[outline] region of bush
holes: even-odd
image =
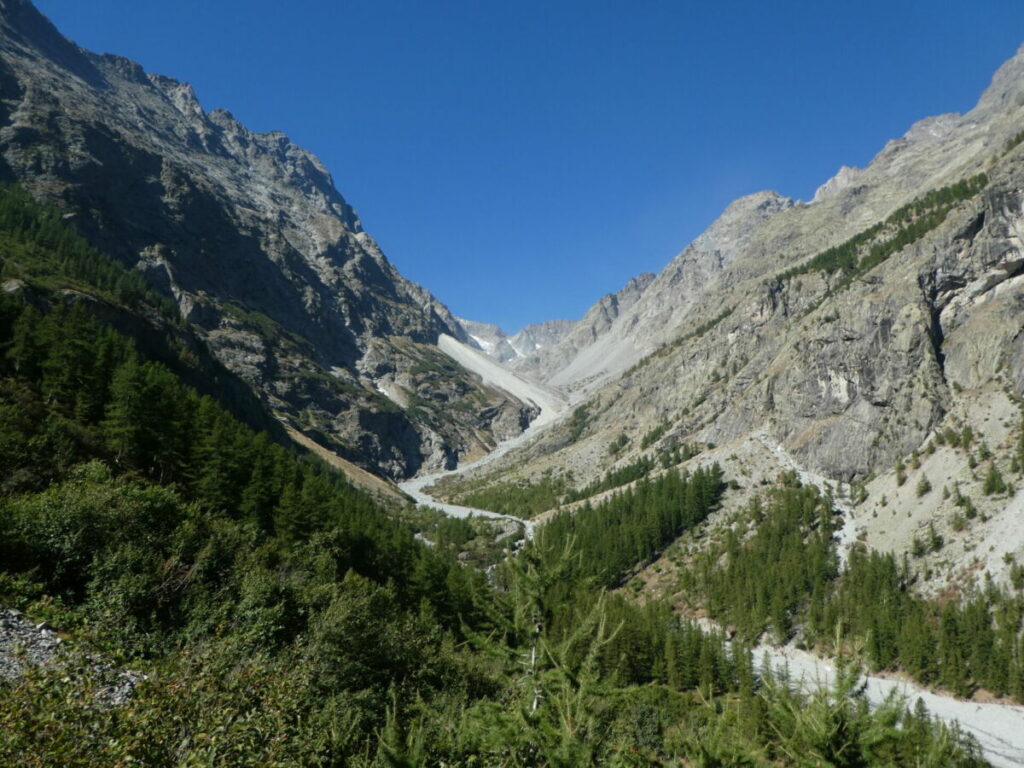
[[[990,462],[989,469],[984,481],[983,489],[984,495],[992,495],[1006,492],[1007,487],[1002,476],[994,462]]]
[[[916,493],[919,498],[924,496],[932,490],[931,484],[926,475],[922,475],[916,487]]]

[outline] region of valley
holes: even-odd
[[[637,766],[997,766],[1024,765],[1024,132],[1024,47],[1004,63],[970,110],[920,119],[859,168],[844,165],[806,201],[762,189],[737,198],[656,273],[639,270],[574,320],[540,319],[510,334],[487,318],[463,318],[391,263],[319,158],[278,131],[254,132],[224,109],[204,109],[191,85],[72,43],[28,0],[0,0],[0,764],[33,766],[506,766],[510,768]],[[463,247],[457,214],[432,224]],[[510,229],[541,237],[512,209]]]
[[[899,674],[876,675],[864,674],[861,681],[866,699],[876,708],[896,697],[912,706],[919,700],[936,716],[950,723],[956,723],[977,740],[986,759],[994,768],[1013,768],[1024,763],[1024,707],[1012,701],[990,701],[983,698],[965,699],[926,688]],[[797,686],[811,694],[835,685],[836,667],[826,658],[810,653],[793,643],[783,645],[761,642],[753,647],[755,668],[771,667],[777,675],[786,676]],[[815,473],[803,470],[781,446],[772,442],[764,432],[752,437],[753,444],[725,446],[698,461],[705,466],[717,460],[729,467],[727,453],[744,455],[741,465],[749,478],[751,467],[759,467],[765,482],[779,473],[794,472],[802,484],[809,485],[830,496],[836,488],[834,483]],[[447,473],[406,482],[400,486],[420,503],[456,517],[479,516],[518,519],[482,509],[442,503],[423,490],[444,477],[451,479],[488,464],[524,442],[530,436],[525,434],[481,459]],[[836,532],[836,546],[840,568],[845,566],[849,550],[855,545],[857,530],[855,506],[842,498],[852,489],[841,489],[832,504],[843,520]],[[553,510],[533,520],[522,520],[527,539],[534,537],[536,528],[558,511]],[[1003,515],[1006,520],[1017,520],[1019,503],[1024,497],[1024,490],[1007,505]],[[706,631],[721,632],[722,626],[705,618],[697,622]],[[1014,533],[1004,528],[999,539],[1005,545],[1013,540]],[[744,502],[726,498],[722,507],[735,509]],[[758,445],[768,452],[759,459],[756,455]],[[580,505],[569,505],[569,514]],[[727,496],[744,494],[732,490]]]

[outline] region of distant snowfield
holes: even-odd
[[[450,336],[443,334],[438,339],[438,348],[465,368],[481,376],[485,384],[500,388],[524,402],[533,404],[541,409],[541,413],[531,424],[531,429],[551,423],[568,405],[568,399],[555,389],[548,387],[509,370],[485,354],[462,343]]]

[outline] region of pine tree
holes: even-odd
[[[916,492],[918,497],[924,496],[932,490],[931,484],[926,475],[922,474],[916,488]]]
[[[106,408],[106,416],[102,425],[107,444],[114,455],[116,463],[140,467],[145,461],[145,446],[146,442],[144,393],[145,387],[145,374],[136,354],[130,353],[122,364],[115,371],[111,379],[109,403]]]
[[[984,481],[983,492],[987,495],[1006,493],[1006,484],[994,461],[990,461],[989,468]]]

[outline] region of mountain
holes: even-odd
[[[0,172],[19,183],[0,190],[0,765],[524,765],[943,765],[1021,765],[1024,688],[1021,630],[1021,431],[1022,141],[1012,86],[974,126],[957,120],[932,158],[926,129],[886,169],[845,170],[808,205],[764,193],[739,200],[659,276],[644,275],[599,302],[579,323],[541,323],[510,338],[495,326],[460,320],[389,266],[315,159],[277,135],[252,135],[223,114],[202,112],[187,87],[71,45],[26,3],[0,0]],[[477,500],[539,515],[531,524],[387,502],[354,487],[335,470],[353,469],[324,445],[396,476],[451,462],[527,425],[532,427],[472,465],[512,476],[475,488]],[[508,361],[573,385],[574,411],[562,421],[567,395],[487,356],[505,344],[519,355]],[[915,186],[900,185],[931,162],[950,171]],[[420,499],[431,476],[404,485]],[[901,455],[923,429],[928,443]],[[982,136],[975,150],[955,140]]]
[[[631,310],[656,277],[652,274],[644,273],[632,279],[617,292],[605,295],[590,308],[581,320],[569,326],[556,336],[548,335],[545,343],[536,345],[520,359],[513,361],[513,368],[534,376],[547,383],[572,389],[581,380],[591,381],[610,369],[615,363],[603,357],[609,353],[617,357],[624,349],[622,334],[614,332],[623,327],[617,321]]]
[[[511,345],[509,336],[497,325],[458,318],[459,324],[464,331],[467,342],[475,348],[485,353],[499,362],[504,363],[514,359],[519,355],[516,349]]]
[[[764,191],[737,200],[655,278],[641,277],[630,301],[605,296],[562,341],[532,359],[533,369],[550,384],[577,389],[580,406],[571,419],[466,479],[463,489],[512,480],[544,484],[552,472],[570,478],[576,490],[613,474],[656,456],[677,462],[687,444],[703,450],[701,461],[720,460],[750,479],[748,493],[794,467],[827,489],[841,488],[862,502],[850,528],[880,550],[909,551],[925,529],[945,537],[943,583],[968,577],[982,548],[987,572],[1006,580],[1013,558],[1024,557],[1024,539],[1004,535],[1024,497],[991,495],[977,466],[984,459],[999,473],[1013,473],[1021,431],[1016,407],[1024,395],[1024,213],[1024,48],[1000,68],[972,111],[923,119],[883,148],[865,169],[844,167],[806,203]],[[953,527],[966,497],[984,506],[983,522]],[[946,493],[914,492],[940,481]],[[945,440],[952,434],[970,436],[967,442]]]
[[[278,132],[259,134],[247,130],[225,110],[204,111],[190,85],[143,71],[138,64],[114,55],[89,53],[65,39],[27,0],[1,0],[0,5],[0,179],[21,184],[38,199],[57,205],[79,232],[97,247],[138,270],[176,302],[187,321],[199,329],[219,360],[245,380],[280,419],[345,458],[395,478],[455,463],[458,457],[485,452],[499,440],[520,433],[535,411],[500,391],[488,387],[435,349],[440,334],[467,339],[457,319],[431,293],[401,276],[376,245],[319,160]]]
[[[570,332],[575,325],[575,321],[563,320],[551,320],[536,324],[527,325],[511,337],[502,329],[496,325],[458,318],[468,343],[501,363],[512,363],[556,344]]]
[[[672,339],[700,301],[723,276],[731,281],[762,277],[766,272],[806,258],[863,230],[920,194],[985,169],[1019,128],[1018,111],[1024,95],[1022,80],[1024,64],[1020,52],[1000,68],[975,108],[965,115],[947,114],[921,120],[902,137],[889,142],[865,170],[842,166],[836,176],[822,184],[810,203],[791,200],[771,191],[758,192],[733,202],[704,233],[678,254],[652,282],[641,274],[640,294],[610,315],[606,309],[611,297],[601,298],[587,314],[600,318],[592,329],[576,328],[580,338],[568,339],[528,366],[549,383],[571,387],[606,382]]]
[[[575,321],[560,319],[555,319],[525,326],[510,338],[510,343],[520,357],[526,357],[540,350],[554,345],[571,332],[576,325]]]
[[[89,246],[52,210],[13,186],[0,189],[0,350],[0,723],[0,765],[142,765],[262,763],[382,766],[427,764],[442,754],[445,765],[493,764],[511,756],[521,766],[563,763],[567,743],[591,765],[606,765],[645,750],[652,765],[703,758],[707,744],[681,741],[673,734],[715,722],[719,754],[782,752],[803,738],[790,713],[808,710],[812,719],[843,718],[842,742],[875,733],[858,763],[879,751],[879,732],[899,754],[931,754],[942,765],[975,766],[972,741],[898,704],[871,715],[855,671],[830,693],[807,698],[789,686],[754,688],[756,662],[749,652],[674,615],[667,602],[640,604],[605,592],[641,563],[677,521],[696,525],[713,513],[727,488],[717,467],[667,475],[641,497],[633,493],[576,521],[564,516],[540,537],[524,541],[513,522],[476,517],[461,521],[406,506],[384,509],[327,466],[244,425],[217,403],[230,376],[196,355],[204,350],[170,302],[146,286],[142,277]],[[956,668],[956,687],[993,682],[1017,693],[1024,675],[1002,636]],[[993,729],[1001,707],[964,702],[957,710],[1000,756],[1017,756],[1012,737],[1019,717]],[[454,337],[441,336],[442,344],[513,387],[516,376]],[[753,705],[726,716],[697,701],[706,686]],[[944,625],[1012,607],[1008,597],[990,590],[988,601],[962,617],[945,606]],[[580,731],[564,724],[565,701],[607,727]],[[411,744],[394,725],[397,708],[407,713],[418,736]],[[662,715],[637,732],[637,706]],[[931,617],[923,617],[912,637],[927,642]],[[185,378],[214,385],[214,397],[202,396]],[[791,518],[803,508],[788,503],[770,514]],[[804,489],[791,489],[789,499],[818,501]],[[606,624],[635,631],[605,631]]]

